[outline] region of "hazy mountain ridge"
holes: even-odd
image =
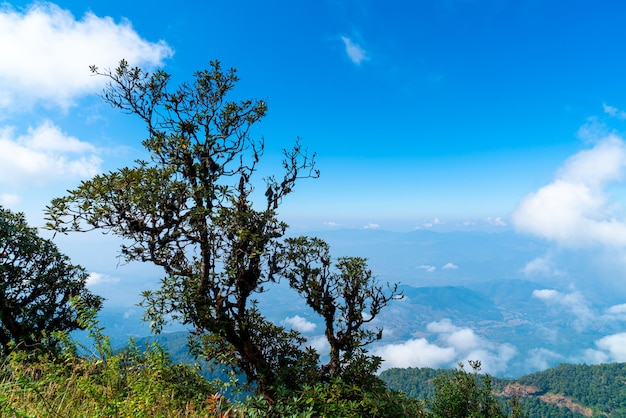
[[[581,253],[550,254],[547,242],[511,232],[457,231],[439,232],[420,230],[404,233],[369,229],[349,230],[342,229],[313,232],[306,235],[321,237],[329,243],[334,256],[363,256],[380,282],[399,282],[405,298],[390,304],[371,325],[384,327],[384,339],[370,348],[384,359],[383,367],[419,367],[450,368],[460,361],[481,360],[485,372],[495,376],[513,378],[562,363],[594,363],[622,361],[619,347],[626,322],[626,294],[617,286],[605,285],[610,281],[601,270],[590,268]],[[323,327],[321,322],[285,283],[279,283],[258,296],[259,305],[268,318],[280,324],[298,329],[323,353],[324,345],[318,346]],[[141,337],[149,334],[149,327],[140,323],[141,309],[137,307],[113,307],[110,300],[101,317],[114,343],[122,344],[129,336]],[[559,266],[555,274],[537,274],[536,263],[547,260]]]

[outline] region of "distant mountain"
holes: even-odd
[[[494,392],[504,401],[513,396],[520,398],[525,413],[530,417],[560,417],[571,418],[604,416],[609,417],[626,417],[626,362],[595,365],[580,365],[562,364],[554,368],[524,376],[516,380],[493,379]],[[434,393],[434,378],[441,373],[450,373],[446,370],[436,370],[429,368],[410,368],[408,369],[390,369],[383,372],[380,376],[392,390],[400,390],[417,399],[430,399]]]
[[[369,229],[342,229],[307,233],[327,240],[334,256],[358,256],[367,258],[369,267],[381,282],[398,282],[406,298],[391,303],[371,325],[384,328],[383,340],[370,347],[386,359],[382,367],[417,367],[450,368],[460,361],[481,360],[485,371],[495,376],[513,378],[564,363],[593,363],[626,360],[618,344],[626,334],[626,293],[620,291],[602,265],[589,262],[587,252],[554,252],[546,242],[511,232],[457,231],[438,232],[423,230],[402,233]],[[256,295],[261,310],[271,320],[281,325],[307,323],[305,335],[313,342],[323,335],[323,323],[284,282],[268,286],[267,292]],[[149,327],[141,322],[141,309],[137,307],[115,307],[115,300],[110,300],[100,315],[101,323],[114,344],[122,344],[130,337],[144,337],[150,334]],[[175,325],[167,331],[182,330]]]

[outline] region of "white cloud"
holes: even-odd
[[[365,51],[362,47],[355,43],[348,37],[342,36],[341,39],[343,41],[347,55],[354,64],[359,65],[364,61],[369,59]]]
[[[420,265],[416,268],[424,270],[430,273],[434,272],[436,269],[436,267],[431,265]]]
[[[555,267],[552,259],[548,256],[544,257],[538,257],[532,260],[526,264],[522,271],[525,275],[529,276],[533,276],[537,275],[542,276],[562,276],[564,273]]]
[[[437,217],[432,220],[433,221],[425,222],[423,225],[423,227],[427,228],[431,228],[436,225],[440,225],[445,223]]]
[[[298,315],[293,316],[295,317],[288,317],[283,320],[283,323],[295,330],[301,332],[305,332],[303,333],[314,331],[317,325],[313,323]]]
[[[86,284],[88,287],[106,284],[118,283],[120,280],[119,278],[110,276],[109,275],[93,272],[89,274]]]
[[[620,321],[626,321],[626,302],[625,304],[613,305],[606,309],[602,319],[609,322]]]
[[[626,362],[626,332],[622,332],[604,337],[599,340],[595,343],[598,348],[601,352],[606,353],[610,360],[616,362]]]
[[[598,350],[594,349],[586,349],[582,361],[582,362],[590,364],[599,364],[609,362],[610,358],[608,354],[603,351]]]
[[[462,328],[455,325],[448,319],[427,324],[427,330],[435,335],[436,341],[432,343],[423,338],[418,338],[399,343],[383,345],[375,348],[372,352],[384,359],[383,368],[398,367],[450,367],[460,362],[465,362],[469,360],[481,360],[483,372],[493,374],[506,370],[507,364],[517,353],[515,348],[509,344],[498,344],[487,340],[479,336],[471,328]]]
[[[18,204],[21,200],[19,196],[15,194],[7,193],[4,193],[0,194],[0,205],[10,208],[11,208]]]
[[[486,220],[490,225],[497,226],[506,226],[507,224],[504,220],[499,217],[494,217],[496,218],[491,217],[487,217]]]
[[[447,270],[454,269],[458,269],[458,266],[455,264],[450,262],[441,267],[443,268],[441,269]]]
[[[380,227],[380,225],[375,223],[369,223],[362,228],[367,229],[379,229]]]
[[[457,354],[453,347],[441,347],[430,343],[423,337],[418,339],[411,339],[402,343],[390,344],[378,347],[372,350],[373,354],[380,357],[384,360],[381,370],[390,368],[425,367],[438,368],[448,366],[453,363]]]
[[[17,187],[26,185],[30,186],[35,185],[42,186],[61,179],[77,179],[90,177],[101,171],[102,160],[97,154],[97,150],[91,145],[68,135],[62,131],[50,121],[45,121],[40,125],[34,128],[30,127],[25,135],[17,136],[13,128],[0,128],[0,184]]]
[[[542,289],[538,290],[534,290],[532,296],[550,304],[552,306],[559,306],[564,308],[576,317],[575,326],[580,329],[581,329],[597,317],[590,308],[590,304],[582,294],[578,292],[564,293],[551,289]]]
[[[11,110],[27,108],[38,102],[51,103],[66,108],[72,104],[75,98],[84,94],[100,91],[104,78],[90,76],[88,65],[114,68],[123,57],[132,64],[151,67],[162,65],[164,59],[174,54],[165,42],[148,42],[139,36],[128,21],[116,23],[109,17],[99,17],[89,12],[78,21],[69,11],[50,3],[35,3],[22,12],[14,9],[6,3],[0,6],[0,99],[0,109]]]
[[[330,350],[330,346],[327,339],[324,335],[315,336],[309,337],[307,339],[306,345],[314,349],[318,354],[323,355],[327,355]]]
[[[579,152],[568,160],[559,171],[554,181],[524,198],[515,210],[512,217],[515,227],[520,231],[549,239],[567,247],[577,248],[598,245],[614,247],[626,247],[626,223],[622,214],[605,194],[605,190],[608,185],[622,180],[626,163],[626,145],[623,140],[615,135],[604,136],[592,149]]]
[[[544,370],[550,368],[554,364],[556,360],[562,360],[563,356],[559,354],[544,348],[537,348],[529,350],[527,358],[525,363],[527,367],[533,370]]]

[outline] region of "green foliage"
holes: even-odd
[[[80,328],[76,311],[69,302],[72,297],[80,296],[84,304],[95,310],[100,308],[102,300],[88,291],[86,287],[87,273],[82,267],[71,264],[69,258],[61,253],[53,242],[39,237],[36,229],[28,226],[23,214],[15,213],[0,207],[0,349],[5,355],[13,348],[24,350],[31,350],[45,346],[52,348],[57,342],[53,334],[58,331],[70,331]]]
[[[528,375],[517,380],[521,384],[536,387],[540,393],[550,392],[570,397],[573,401],[592,409],[597,414],[608,414],[612,416],[626,416],[626,363],[610,363],[612,364],[585,365],[562,364],[554,368]],[[535,402],[534,409],[538,410],[542,404]]]
[[[487,374],[480,379],[477,373],[480,369],[480,361],[469,361],[473,373],[465,372],[463,363],[459,363],[459,368],[449,377],[442,375],[437,376],[434,381],[436,389],[430,408],[433,418],[460,418],[467,417],[476,418],[480,417],[489,418],[505,417],[502,407],[492,393],[491,379]]]
[[[362,386],[348,383],[341,379],[334,379],[329,382],[319,382],[303,386],[298,392],[281,393],[277,402],[270,404],[263,398],[250,398],[244,409],[246,416],[295,417],[412,417],[426,417],[423,408],[423,403],[407,397],[400,393],[392,391],[386,389],[382,381],[372,382],[372,386]]]
[[[166,352],[159,346],[154,344],[141,349],[132,343],[124,350],[114,354],[95,318],[84,318],[98,348],[93,356],[84,357],[77,354],[80,350],[66,333],[62,338],[64,345],[60,352],[39,351],[35,352],[15,351],[5,358],[0,373],[0,416],[29,417],[35,416],[92,417],[115,417],[119,416],[152,417],[186,416],[191,417],[218,416],[232,407],[218,393],[216,387],[208,382],[189,366],[171,363]]]
[[[434,379],[439,375],[444,374],[450,379],[453,371],[447,370],[437,370],[430,368],[393,368],[382,371],[380,377],[390,389],[402,392],[415,399],[424,400],[432,398],[435,393]]]

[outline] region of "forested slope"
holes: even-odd
[[[515,380],[493,379],[494,391],[504,399],[516,396],[520,398],[525,413],[530,417],[601,417],[626,417],[626,362],[596,365],[579,365],[563,364],[554,368],[524,376]],[[403,391],[412,397],[420,399],[430,399],[434,393],[434,378],[441,373],[449,373],[449,371],[424,368],[409,368],[407,369],[390,369],[382,372],[381,377],[390,388]]]

